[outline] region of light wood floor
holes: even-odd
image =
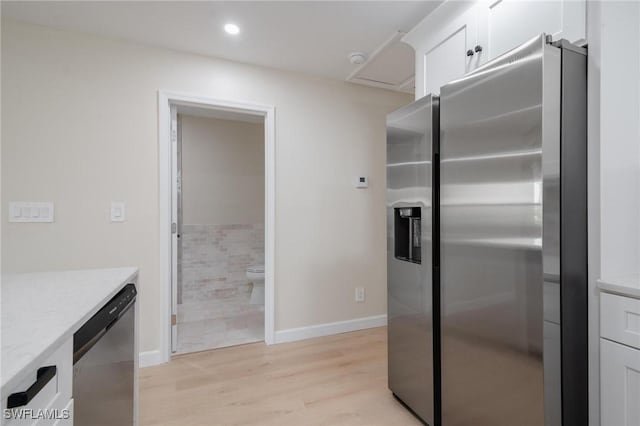
[[[420,425],[419,421],[395,400],[387,388],[386,327],[290,343],[268,346],[261,343],[233,347],[175,357],[169,364],[141,369],[140,378],[140,422],[141,426],[162,425],[300,425]]]

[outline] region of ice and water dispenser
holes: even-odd
[[[421,207],[401,207],[395,209],[395,218],[394,222],[395,238],[395,258],[415,263],[421,263]]]

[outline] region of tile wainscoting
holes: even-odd
[[[177,353],[185,353],[264,340],[264,305],[250,305],[249,301],[252,285],[246,277],[246,268],[250,265],[264,263],[264,224],[226,224],[224,225],[183,225],[181,236],[182,249],[179,258],[178,315],[177,319],[178,333]]]

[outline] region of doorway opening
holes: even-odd
[[[163,239],[161,259],[169,261],[162,271],[165,307],[162,319],[170,324],[164,335],[166,352],[163,360],[167,362],[172,354],[181,354],[258,341],[273,342],[274,300],[273,272],[274,224],[274,107],[225,101],[160,92],[161,232]]]

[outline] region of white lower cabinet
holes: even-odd
[[[603,292],[600,295],[600,374],[601,396],[601,426],[640,426],[640,299]]]
[[[601,339],[601,426],[640,426],[640,350],[636,349],[605,339]]]
[[[73,410],[74,402],[72,398],[67,404],[63,410],[62,417],[55,422],[53,426],[73,426]]]
[[[15,385],[2,395],[2,406],[3,412],[2,425],[11,426],[50,426],[54,425],[61,426],[68,426],[73,425],[73,419],[72,412],[64,412],[69,408],[73,409],[72,396],[73,370],[73,338],[69,339],[58,347],[53,354],[36,366],[33,370],[29,372]],[[32,394],[26,404],[12,408],[7,408],[9,396],[13,394],[21,393],[34,388],[41,388]]]

